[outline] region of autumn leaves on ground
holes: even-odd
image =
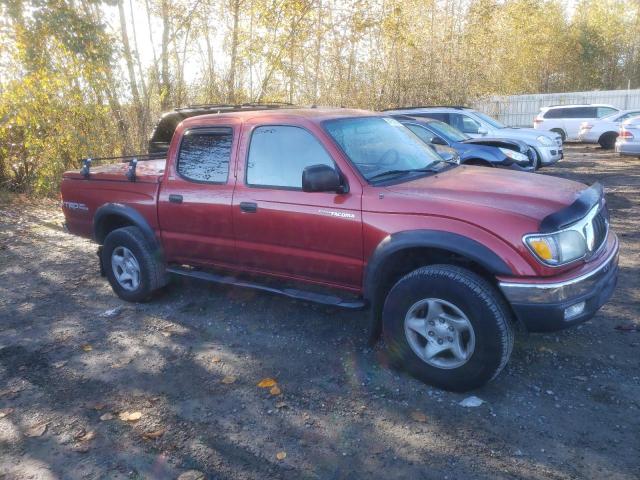
[[[128,304],[118,299],[98,272],[95,244],[63,233],[57,203],[10,195],[0,196],[0,478],[11,479],[176,479],[303,479],[418,478],[635,479],[640,473],[640,393],[639,352],[640,265],[639,202],[640,160],[624,159],[595,147],[567,147],[568,158],[543,173],[605,184],[613,224],[622,244],[620,284],[611,302],[591,321],[581,327],[548,335],[519,335],[511,362],[496,381],[471,394],[452,394],[432,388],[387,368],[382,347],[368,348],[363,333],[367,314],[324,307],[258,292],[177,279],[149,304]]]

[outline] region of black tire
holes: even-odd
[[[476,274],[466,269],[450,265],[434,265],[420,268],[401,278],[387,295],[383,310],[383,335],[391,364],[406,371],[423,382],[451,391],[466,391],[480,387],[497,376],[507,363],[513,349],[514,335],[510,311],[504,300],[492,285]],[[410,308],[418,302],[427,298],[441,299],[454,305],[464,313],[472,326],[475,337],[475,348],[466,363],[454,368],[439,368],[424,361],[413,351],[405,334],[405,317]]]
[[[542,165],[539,154],[535,148],[531,147],[532,153],[533,151],[533,156],[532,163],[534,167],[534,171],[535,171],[539,170],[542,166]]]
[[[151,247],[139,228],[132,226],[115,229],[106,236],[102,250],[101,260],[103,268],[114,292],[122,299],[131,302],[141,302],[148,301],[154,292],[167,283],[164,264],[159,253],[156,248]],[[118,281],[112,265],[112,253],[119,247],[124,247],[132,253],[139,266],[139,284],[135,290],[129,290],[123,287]]]
[[[552,132],[558,133],[561,137],[562,142],[564,143],[566,139],[566,133],[561,129],[551,129]]]
[[[608,132],[600,136],[598,141],[599,145],[604,149],[609,150],[614,148],[618,134],[614,132]]]

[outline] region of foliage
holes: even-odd
[[[464,103],[488,95],[640,87],[640,0],[581,0],[570,13],[562,0],[5,0],[0,5],[0,182],[6,188],[43,194],[55,194],[62,170],[78,167],[78,158],[141,151],[161,110],[190,103],[272,101],[381,109],[405,104]]]

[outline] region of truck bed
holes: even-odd
[[[111,163],[95,166],[91,166],[89,178],[85,178],[79,170],[68,171],[63,174],[63,178],[75,180],[86,180],[117,181],[128,182],[127,173],[129,166],[129,162],[119,162],[117,163]],[[147,183],[158,183],[163,176],[166,162],[166,157],[158,159],[139,161],[136,168],[136,182]]]

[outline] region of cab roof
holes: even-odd
[[[382,116],[377,112],[356,109],[338,108],[320,108],[312,107],[310,108],[282,108],[270,110],[259,110],[245,111],[223,112],[210,114],[200,115],[186,119],[182,123],[185,128],[206,124],[213,119],[217,124],[219,119],[228,119],[235,122],[244,122],[253,119],[262,119],[271,121],[299,119],[316,123],[326,120],[342,118],[365,116]]]

